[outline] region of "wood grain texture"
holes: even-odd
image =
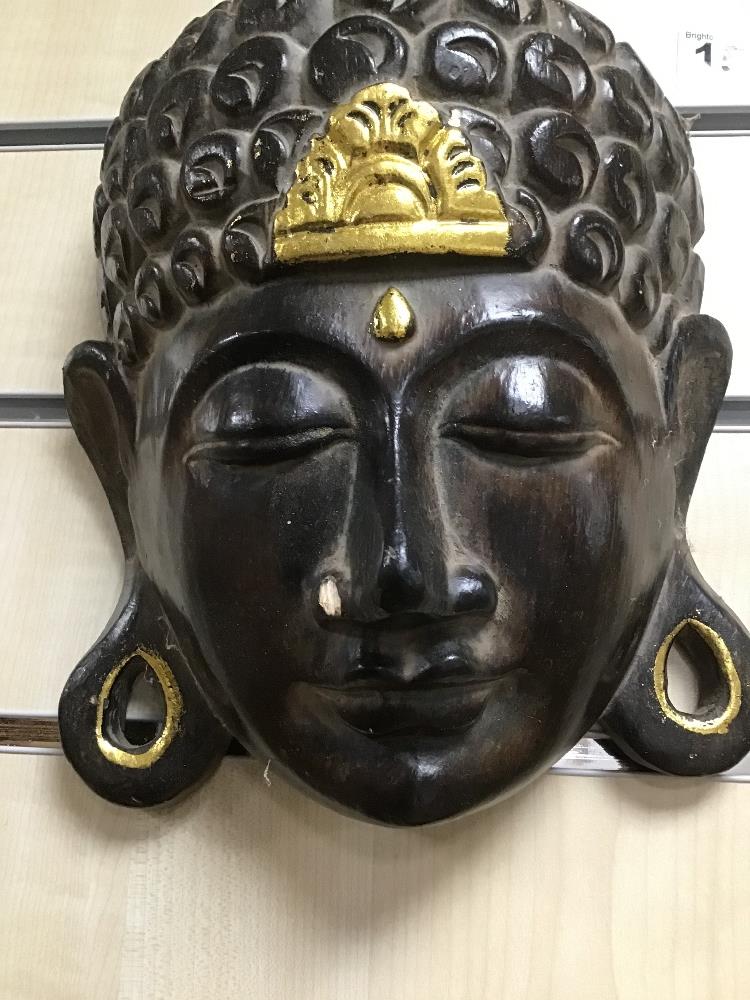
[[[0,393],[61,393],[61,366],[70,348],[84,339],[99,339],[103,334],[96,292],[96,261],[93,248],[91,216],[101,154],[95,151],[0,152],[0,229],[15,236],[0,243],[0,298],[3,303],[0,343],[4,361],[0,375]],[[729,395],[750,395],[750,339],[745,334],[745,310],[741,297],[743,257],[726,254],[726,189],[740,190],[750,151],[750,137],[699,138],[695,142],[696,161],[706,204],[706,234],[699,248],[707,269],[704,309],[724,322],[733,340],[735,358]],[[750,231],[750,206],[741,201],[732,204],[733,226]]]
[[[0,478],[0,510],[6,512],[0,537],[0,637],[0,713],[53,714],[66,677],[103,629],[120,593],[121,553],[113,522],[100,487],[71,430],[0,429],[0,468],[9,472]],[[689,535],[699,568],[713,586],[746,623],[750,624],[750,526],[745,501],[750,488],[750,451],[748,434],[721,434],[712,439],[695,492],[689,520]]]
[[[23,3],[2,0],[0,6],[3,28],[0,38],[0,122],[114,118],[130,84],[143,67],[169,47],[192,18],[207,11],[213,4],[208,0],[127,0],[103,3],[98,0],[27,0]]]
[[[688,538],[698,567],[708,582],[736,612],[746,627],[750,628],[750,519],[747,515],[747,497],[750,492],[750,434],[715,434],[710,442],[693,497],[688,519]]]
[[[396,831],[364,825],[329,812],[274,777],[265,785],[262,764],[227,759],[216,776],[191,799],[152,813],[127,812],[94,798],[60,758],[3,757],[0,762],[4,809],[0,823],[0,932],[5,960],[0,964],[0,999],[11,1000],[211,1000],[257,996],[266,1000],[682,1000],[745,1000],[750,966],[744,931],[750,916],[750,854],[746,849],[750,801],[747,786],[648,777],[605,780],[547,776],[507,803],[438,829]]]
[[[99,808],[68,778],[64,759],[41,756],[6,756],[0,759],[0,899],[0,924],[3,941],[0,968],[0,1000],[109,1000],[116,997],[122,970],[128,882],[133,849],[137,846],[131,823],[120,813]]]
[[[717,318],[725,325],[732,341],[735,356],[728,394],[738,396],[750,396],[750,338],[747,331],[747,310],[744,305],[742,292],[745,286],[745,263],[742,254],[730,252],[732,233],[750,231],[750,204],[734,196],[744,182],[750,160],[750,136],[722,136],[710,138],[696,138],[693,143],[697,172],[702,187],[705,206],[706,232],[697,249],[706,266],[706,280],[703,311]]]
[[[118,599],[121,573],[121,551],[112,519],[96,477],[71,430],[0,429],[0,509],[3,518],[0,533],[0,698],[0,715],[24,712],[43,715],[55,713],[60,692],[68,674],[103,629]]]
[[[56,719],[26,716],[21,717],[0,715],[0,747],[25,748],[49,748],[53,745],[59,746],[61,739],[59,726]]]
[[[0,377],[0,393],[62,393],[62,365],[69,350],[80,341],[103,336],[97,297],[96,261],[92,232],[93,195],[97,185],[101,152],[93,151],[0,152],[0,230],[9,237],[0,241],[0,299],[3,311],[0,326],[0,351],[4,359]]]

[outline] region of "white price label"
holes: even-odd
[[[738,35],[734,37],[714,31],[685,29],[680,31],[678,45],[678,75],[681,83],[705,86],[708,98],[720,88],[724,92],[734,84],[746,81],[750,75],[750,52],[745,38]]]

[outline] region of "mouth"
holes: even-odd
[[[377,740],[410,736],[443,736],[467,730],[475,723],[484,710],[501,678],[495,677],[471,681],[461,680],[396,686],[356,684],[344,687],[331,687],[311,685],[318,695],[330,704],[345,723],[358,732]]]

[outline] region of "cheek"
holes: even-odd
[[[164,502],[170,513],[165,529],[172,539],[172,550],[178,560],[178,586],[190,617],[211,640],[210,645],[226,647],[252,643],[257,650],[283,641],[286,648],[307,629],[315,627],[313,613],[317,588],[323,569],[340,545],[350,503],[354,457],[351,449],[341,446],[294,466],[269,470],[201,462],[181,472],[172,497]]]
[[[666,531],[654,527],[662,501],[644,492],[641,465],[627,447],[616,450],[602,450],[568,461],[525,467],[486,462],[456,448],[444,467],[451,471],[442,488],[444,506],[454,512],[453,521],[460,545],[482,560],[496,578],[509,621],[522,619],[526,624],[527,653],[541,663],[554,661],[555,670],[572,672],[597,658],[605,661],[623,641],[635,607],[652,584],[663,562]]]
[[[458,529],[467,539],[474,538],[472,548],[480,555],[499,565],[506,566],[516,579],[536,582],[560,570],[572,569],[574,564],[595,564],[610,553],[625,531],[620,512],[624,489],[631,491],[623,472],[602,448],[599,454],[566,461],[525,466],[480,459],[463,449],[454,448],[443,467],[447,474],[442,489],[447,508],[455,512],[454,520]]]

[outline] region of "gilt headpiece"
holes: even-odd
[[[282,262],[383,255],[395,253],[460,254],[505,257],[511,232],[500,198],[486,187],[486,170],[459,129],[443,125],[437,110],[428,103],[413,101],[405,88],[387,83],[365,88],[331,114],[324,136],[313,138],[309,154],[300,162],[284,208],[276,217],[274,228],[275,255]]]

